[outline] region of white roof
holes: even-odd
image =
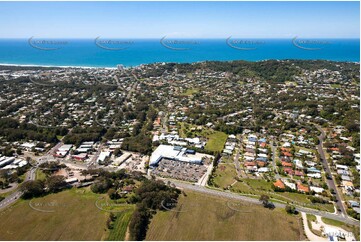
[[[270,169],[266,167],[262,167],[258,169],[258,172],[268,172],[269,170]]]
[[[78,148],[76,151],[80,153],[87,152],[89,152],[87,151],[91,149],[87,148]]]
[[[35,147],[35,144],[33,143],[29,143],[27,142],[22,144],[19,146],[27,148],[31,148]]]
[[[150,158],[150,164],[151,166],[157,164],[162,158],[166,158],[173,159],[186,162],[197,162],[195,163],[201,162],[201,158],[197,157],[189,157],[184,155],[186,150],[187,149],[180,146],[176,150],[174,146],[168,145],[161,145],[157,147],[157,148],[152,154]]]
[[[286,181],[283,181],[285,185],[291,188],[292,189],[296,190],[296,184]]]
[[[320,178],[321,176],[321,174],[317,173],[308,173],[307,176],[310,177]]]
[[[99,155],[98,160],[97,158],[97,162],[102,161],[103,161],[112,154],[110,153],[112,152],[107,151],[103,152],[103,150]]]
[[[67,151],[71,149],[72,148],[72,144],[65,144],[61,146],[61,148],[60,146],[58,150],[61,151],[65,151],[66,150]]]
[[[182,152],[178,150],[174,150],[174,146],[168,145],[159,145],[156,149],[152,154],[150,158],[150,165],[156,164],[162,157],[174,158],[180,154],[178,153]]]
[[[261,154],[261,153],[256,156],[266,158],[269,157],[265,154]]]
[[[349,167],[345,165],[341,165],[337,164],[336,167],[337,169],[341,169],[348,170]]]
[[[324,189],[320,187],[310,186],[310,190],[313,191],[315,191],[317,193],[321,193],[325,190]]]
[[[78,180],[78,179],[74,177],[75,178],[69,178],[65,180],[65,182],[70,183],[79,181]]]

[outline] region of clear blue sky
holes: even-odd
[[[224,38],[229,36],[240,37],[253,37],[286,38],[295,36],[304,37],[339,38],[359,38],[360,32],[360,2],[0,2],[0,38],[28,38],[32,36],[39,38],[94,38],[98,36],[124,38],[160,38],[166,35],[170,37],[199,38]]]

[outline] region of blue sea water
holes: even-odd
[[[56,40],[24,39],[0,39],[0,64],[34,65],[55,66],[77,66],[100,67],[115,67],[119,64],[130,66],[159,62],[166,62],[189,63],[203,61],[223,61],[238,60],[257,61],[271,59],[285,59],[324,60],[356,62],[360,62],[360,39],[327,39],[311,40],[273,39],[239,40],[211,39],[179,40],[170,39],[166,40],[152,39],[117,40],[71,39]]]

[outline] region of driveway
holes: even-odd
[[[320,237],[314,234],[311,230],[308,225],[306,213],[302,212],[301,212],[303,223],[304,230],[307,237],[310,241],[329,241],[326,238]]]

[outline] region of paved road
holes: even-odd
[[[236,167],[237,176],[240,177],[241,177],[241,170],[239,161],[240,151],[241,148],[240,147],[236,149],[236,154],[234,158],[235,167]]]
[[[276,146],[274,146],[274,141],[271,141],[270,146],[271,144],[272,156],[272,162],[274,169],[275,173],[275,177],[278,179],[280,179],[280,174],[279,176],[278,170],[275,159],[276,157]]]
[[[62,142],[60,142],[51,149],[43,156],[39,158],[37,163],[35,166],[31,167],[29,171],[27,172],[25,177],[24,182],[31,180],[35,180],[36,176],[36,170],[39,165],[43,163],[48,161],[51,157],[52,159],[52,155],[62,144]],[[22,195],[23,193],[19,190],[21,189],[18,189],[12,193],[5,198],[5,199],[0,202],[0,209],[2,209],[12,204],[18,200]]]
[[[0,209],[2,209],[17,201],[21,196],[23,194],[18,188],[17,190],[9,195],[3,200],[0,203]],[[25,180],[23,181],[35,180],[35,173],[36,169],[37,168],[33,167],[26,173]]]
[[[347,213],[342,202],[342,200],[338,190],[332,174],[331,175],[331,170],[325,156],[323,149],[323,142],[326,137],[326,135],[324,131],[320,126],[316,125],[315,125],[317,129],[322,133],[320,134],[322,135],[318,136],[319,141],[320,141],[317,147],[318,151],[318,152],[320,155],[321,161],[323,164],[325,171],[330,175],[332,179],[327,179],[327,182],[328,186],[334,190],[336,194],[337,204],[339,208],[341,211],[341,215],[343,216],[347,216]]]
[[[234,193],[228,191],[224,191],[212,189],[205,187],[194,185],[187,183],[168,179],[164,179],[166,183],[169,181],[179,188],[181,188],[198,192],[206,194],[220,197],[225,198],[239,200],[260,205],[259,198],[253,198]],[[302,207],[295,205],[296,209],[300,212],[303,212],[316,215],[340,221],[346,223],[354,225],[359,225],[359,221],[348,217],[343,216],[339,214],[335,214],[331,213],[308,208]],[[274,205],[279,208],[285,208],[286,204],[278,203],[274,202]]]

